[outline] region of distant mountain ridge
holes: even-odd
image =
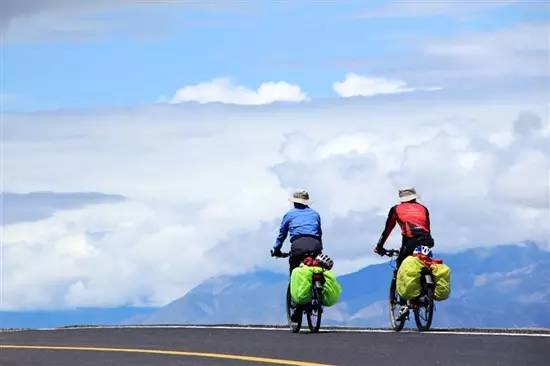
[[[437,304],[434,326],[451,327],[550,327],[550,318],[548,314],[550,298],[550,253],[531,243],[472,249],[459,253],[443,255],[444,261],[452,268],[452,292],[450,300]],[[225,276],[209,280],[193,289],[181,298],[151,313],[143,319],[142,324],[180,323],[185,324],[218,324],[223,323],[246,324],[285,324],[284,295],[288,279],[286,275],[264,272],[255,272],[236,276]],[[387,326],[387,290],[392,270],[388,263],[368,266],[356,272],[339,277],[343,290],[341,302],[332,308],[328,308],[325,314],[325,324],[359,326]]]
[[[452,269],[452,291],[450,300],[436,304],[434,327],[550,327],[549,307],[550,299],[550,252],[543,250],[531,243],[471,249],[459,253],[440,255]],[[54,327],[68,325],[166,324],[285,324],[284,297],[288,279],[287,275],[264,271],[257,271],[241,275],[227,276],[210,279],[195,287],[184,296],[161,308],[142,308],[130,307],[108,308],[84,308],[69,310],[29,311],[0,311],[0,328],[19,327]],[[325,325],[338,325],[380,327],[388,327],[387,304],[387,289],[392,270],[388,262],[366,267],[356,272],[338,277],[344,290],[341,300],[336,306],[327,309],[324,321]]]
[[[236,276],[223,276],[209,280],[193,289],[181,298],[152,313],[143,320],[143,324],[183,323],[188,324],[220,324],[224,323],[245,324],[282,324],[286,320],[283,310],[285,305],[284,292],[286,288],[288,279],[286,275],[262,271]]]

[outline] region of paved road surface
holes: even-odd
[[[152,328],[101,328],[13,331],[0,332],[0,366],[133,366],[148,365],[177,366],[190,365],[196,366],[215,365],[225,366],[244,365],[293,365],[298,366],[341,365],[462,365],[548,365],[550,358],[550,334],[530,335],[460,334],[449,332],[435,332],[431,333],[370,331],[358,332],[330,330],[317,334],[293,334],[286,330],[206,328],[156,327]]]

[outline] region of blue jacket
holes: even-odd
[[[305,235],[308,236],[314,236],[321,239],[322,235],[320,215],[314,210],[308,207],[304,208],[293,208],[283,217],[278,236],[275,242],[274,249],[281,249],[282,245],[288,234],[290,234],[290,241],[292,242],[296,237]]]

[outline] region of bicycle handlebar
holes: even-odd
[[[288,252],[284,252],[274,253],[276,252],[272,249],[271,248],[271,253],[272,257],[284,258],[289,257],[290,253]]]
[[[399,250],[391,249],[389,250],[385,250],[383,254],[384,255],[389,257],[393,257],[398,256],[400,252]]]

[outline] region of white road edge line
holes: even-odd
[[[94,329],[211,329],[234,330],[250,330],[273,331],[289,331],[288,328],[281,327],[237,326],[211,326],[189,325],[129,325],[127,326],[109,326],[89,327],[51,328],[41,328],[35,329],[40,331],[71,330]],[[463,335],[486,336],[511,336],[534,337],[550,337],[550,334],[544,333],[491,332],[483,331],[461,331],[443,330],[441,331],[432,331],[422,332],[423,334],[438,335]],[[321,332],[352,333],[396,333],[392,330],[388,329],[346,329],[330,328],[326,330],[321,329]],[[399,333],[414,333],[419,334],[419,332],[412,330],[404,330]]]

